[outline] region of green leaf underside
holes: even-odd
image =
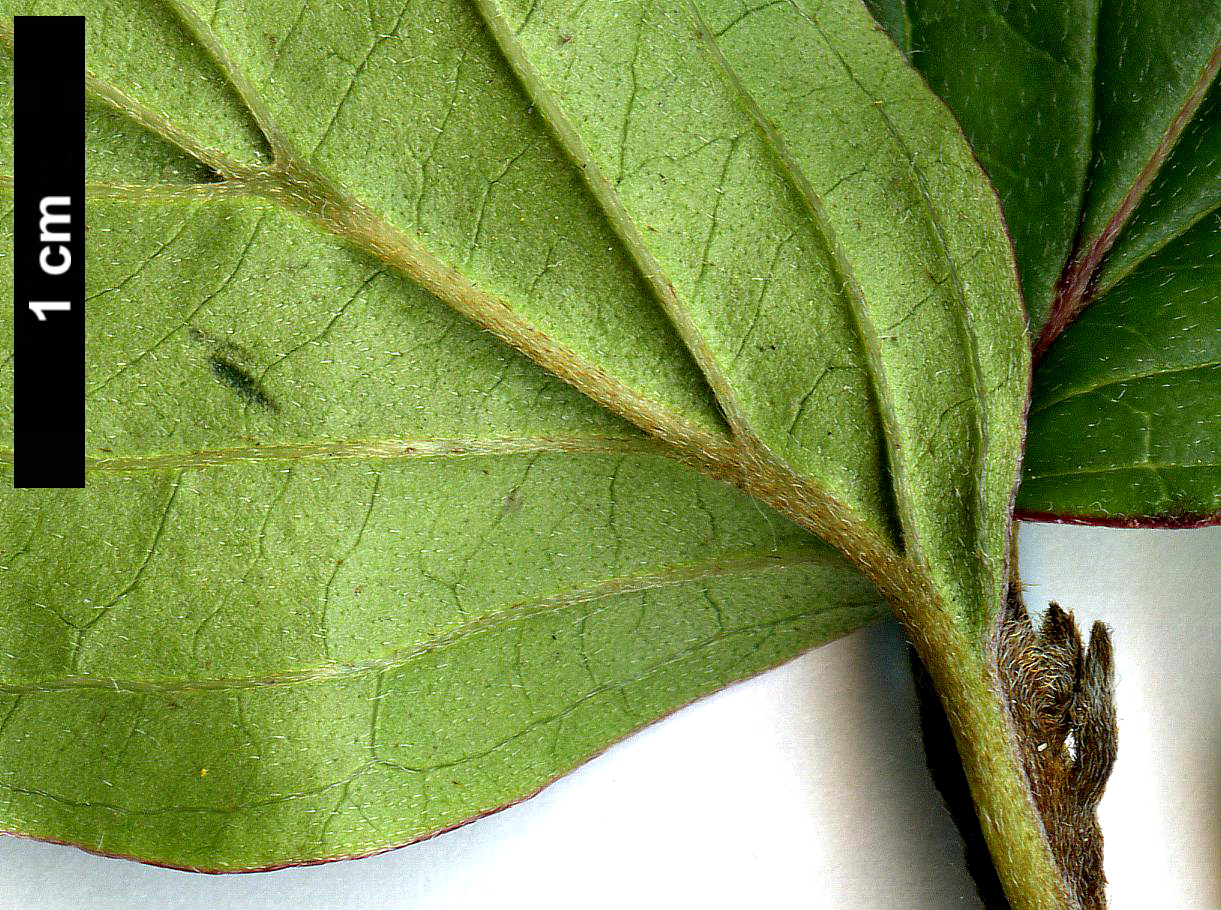
[[[688,701],[879,616],[884,608],[868,584],[814,539],[744,501],[743,495],[655,456],[542,454],[341,461],[307,460],[92,475],[85,494],[30,492],[5,509],[5,565],[24,576],[5,621],[6,681],[0,685],[0,815],[6,828],[183,867],[248,868],[366,853],[414,839],[525,796],[627,733]],[[56,535],[73,536],[78,546],[66,553]]]
[[[1216,440],[1221,436],[1221,324],[1217,311],[1217,239],[1221,218],[1214,213],[1144,262],[1121,283],[1090,307],[1061,337],[1036,370],[1025,469],[1017,506],[1024,513],[1064,515],[1104,521],[1137,523],[1145,515],[1161,515],[1186,524],[1202,521],[1221,510],[1221,467]],[[1100,347],[1108,352],[1104,360],[1095,354]]]
[[[868,474],[845,478],[842,466],[862,464],[860,453],[883,446],[881,491],[890,486],[904,544],[915,559],[925,559],[938,589],[964,613],[993,598],[1007,532],[1004,522],[1018,436],[1012,392],[1021,386],[1022,352],[997,343],[1021,337],[1010,280],[990,288],[987,277],[1012,274],[1004,236],[980,230],[995,203],[952,122],[853,3],[782,3],[759,7],[736,2],[666,5],[605,6],[576,3],[568,17],[544,4],[480,2],[500,44],[534,99],[585,172],[646,274],[662,285],[658,297],[689,341],[736,429],[757,439],[796,475],[825,478],[832,495],[870,517],[874,485],[857,493]],[[872,399],[881,419],[850,431]],[[616,37],[616,41],[563,41],[568,31]],[[664,99],[684,98],[688,119],[678,123]],[[703,233],[680,229],[677,218],[694,211]],[[948,355],[941,370],[929,370],[930,352]],[[769,280],[753,280],[771,255]],[[790,269],[789,249],[803,254]]]
[[[852,566],[789,519],[828,534],[876,582],[889,564],[967,628],[986,626],[1000,594],[1027,366],[1018,299],[995,201],[950,119],[853,4],[620,4],[613,10],[464,2],[371,6],[367,19],[330,6],[128,4],[109,18],[89,15],[87,490],[7,492],[0,522],[0,827],[185,867],[241,869],[367,853],[429,834],[523,797],[630,731],[699,696],[879,616],[882,599]],[[7,13],[75,12],[49,3],[5,4]],[[782,508],[788,519],[706,474],[726,478]],[[488,325],[543,368],[464,319]]]
[[[876,618],[885,610],[871,586],[828,547],[735,490],[662,456],[649,440],[371,259],[336,244],[291,214],[246,199],[135,204],[94,198],[90,203],[90,480],[85,491],[8,491],[3,517],[4,592],[0,814],[7,828],[179,866],[224,870],[356,855],[414,839],[523,797],[623,735],[690,700]],[[242,280],[261,289],[258,300],[224,290],[187,326],[186,317],[244,254]],[[277,287],[247,238],[259,223],[271,267],[291,280]],[[144,326],[123,324],[123,300],[155,300]],[[254,328],[243,349],[217,333],[236,322]],[[155,260],[141,234],[175,239]],[[194,291],[170,299],[155,296],[173,278]],[[258,319],[272,292],[284,317]],[[285,352],[254,368],[251,350]],[[252,377],[241,385],[217,361]]]
[[[1215,266],[1215,213],[1221,200],[1221,91],[1214,87],[1221,6],[1214,0],[1168,4],[1137,0],[1014,3],[907,0],[898,4],[870,2],[873,12],[954,110],[999,191],[1014,240],[1033,329],[1058,332],[1084,307],[1083,323],[1059,334],[1036,370],[1019,513],[1024,517],[1140,524],[1198,523],[1221,514],[1217,466],[1221,461],[1221,433],[1210,369],[1218,360],[1218,299],[1221,289]],[[1101,387],[1060,402],[1063,389]],[[962,47],[986,48],[987,67]],[[1043,326],[1055,306],[1062,316],[1057,326]],[[1172,372],[1180,362],[1194,364],[1195,372]]]

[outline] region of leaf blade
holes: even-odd
[[[1193,525],[1215,522],[1221,507],[1221,479],[1216,370],[1221,361],[1216,314],[1215,243],[1218,220],[1214,213],[1154,255],[1088,309],[1064,334],[1040,364],[1035,376],[1024,482],[1019,494],[1019,514],[1033,518],[1057,518],[1132,526]]]
[[[1107,25],[1099,30],[1099,89],[1097,105],[1098,129],[1090,187],[1084,209],[1082,248],[1098,241],[1111,221],[1120,216],[1125,200],[1141,182],[1151,163],[1156,170],[1166,160],[1162,147],[1169,141],[1170,148],[1197,108],[1217,72],[1217,41],[1206,25],[1217,20],[1218,4],[1205,0],[1169,7],[1140,0],[1105,0],[1100,13]],[[1130,92],[1131,85],[1146,84],[1150,90],[1139,93]],[[1183,22],[1198,22],[1206,27],[1184,30]]]
[[[974,3],[955,0],[906,0],[901,6],[910,23],[904,36],[912,47],[911,60],[953,110],[1000,195],[1016,250],[1024,293],[1033,331],[1037,333],[1050,313],[1056,282],[1074,246],[1091,161],[1098,0],[1034,4]],[[893,36],[898,13],[882,9],[877,12]],[[987,58],[987,66],[980,66],[978,54]]]
[[[952,123],[875,36],[867,18],[854,8],[780,3],[744,14],[733,4],[687,4],[689,16],[662,13],[645,3],[633,12],[639,28],[609,56],[601,40],[595,57],[555,31],[583,29],[592,42],[623,12],[581,10],[575,23],[562,18],[562,7],[482,2],[492,30],[525,84],[577,159],[600,199],[638,225],[660,222],[666,209],[692,209],[696,198],[714,198],[707,234],[674,247],[671,237],[636,231],[629,247],[648,246],[642,269],[664,269],[668,310],[697,356],[737,430],[859,511],[868,501],[860,486],[844,482],[839,465],[853,458],[839,448],[829,457],[817,439],[840,432],[844,421],[814,408],[801,447],[794,445],[793,405],[816,391],[833,359],[825,350],[799,350],[792,340],[802,319],[840,326],[834,348],[854,352],[849,380],[880,417],[854,448],[883,446],[885,482],[866,477],[865,484],[881,488],[864,514],[877,524],[891,496],[905,547],[936,576],[942,591],[963,614],[1000,598],[996,577],[972,591],[980,561],[1004,564],[1004,522],[985,527],[1010,498],[1015,465],[990,461],[984,482],[985,432],[996,433],[999,453],[1017,438],[1003,435],[1018,423],[1021,365],[999,353],[1022,335],[1007,243],[999,234],[954,235],[947,246],[946,225],[961,218],[975,229],[997,215],[994,201],[973,163],[955,155],[963,145]],[[767,259],[768,242],[739,217],[726,231],[732,239],[713,248],[721,200],[741,211],[743,196],[769,199],[771,211],[793,210],[792,195],[798,196],[794,219],[811,246],[799,279],[769,292],[788,295],[768,313],[768,322],[785,342],[750,352],[750,332],[723,302],[742,296],[733,279],[750,272],[749,260]],[[600,87],[623,69],[641,68],[641,78],[700,114],[677,130],[649,95],[606,109]],[[986,392],[959,265],[973,245],[988,251],[976,274],[989,274],[994,299],[973,274],[971,305],[990,343]],[[843,55],[866,62],[870,78],[895,95],[905,131],[938,149],[918,164],[908,141]],[[733,132],[724,157],[698,168],[676,146],[684,136],[713,134],[712,116]],[[640,157],[630,146],[633,130],[660,143],[673,168],[655,176],[629,173],[624,163]],[[927,239],[897,230],[878,240],[879,227],[906,204],[926,213]],[[782,85],[806,85],[786,61],[799,61],[826,94],[797,112]],[[871,143],[888,151],[878,175],[845,166],[858,145]],[[942,387],[917,389],[913,371],[925,356],[954,359],[950,369],[934,371]],[[815,186],[840,190],[854,176],[869,184],[864,198],[828,202]],[[805,39],[810,46],[770,52],[757,33],[731,43],[758,20],[763,35],[784,45]],[[874,327],[913,322],[900,341],[923,349],[917,355]],[[842,146],[833,137],[833,123],[853,123]],[[945,284],[950,301],[920,310]],[[664,61],[665,76],[648,80],[650,61]],[[945,441],[965,436],[975,442],[958,448]],[[819,134],[818,155],[809,154],[811,133]],[[935,467],[918,449],[938,449]],[[724,290],[710,298],[704,281]],[[922,560],[923,537],[934,556]],[[965,361],[965,383],[953,383]],[[824,32],[819,16],[834,23]],[[911,185],[895,192],[899,178]]]
[[[403,280],[262,199],[129,192],[90,202],[90,472],[86,490],[2,492],[0,749],[0,828],[184,868],[233,871],[361,855],[429,835],[527,796],[632,730],[735,678],[750,675],[884,613],[877,593],[833,551],[744,495],[677,462],[661,448]],[[252,378],[271,408],[258,403],[213,368],[218,354]],[[121,317],[150,298],[160,302],[139,322]],[[278,300],[280,317],[257,319],[269,296]],[[198,270],[187,286],[171,280],[190,264]]]
[[[1154,449],[1170,444],[1166,419],[1192,405],[1207,409],[1212,403],[1169,383],[1161,400],[1147,395],[1139,415],[1111,413],[1105,430],[1096,421],[1116,402],[1066,406],[1080,418],[1037,416],[1050,403],[1048,390],[1082,375],[1106,374],[1109,362],[1137,376],[1142,370],[1131,366],[1128,333],[1147,334],[1148,313],[1115,305],[1114,294],[1137,293],[1149,308],[1209,325],[1215,287],[1197,252],[1182,257],[1183,274],[1176,278],[1164,267],[1176,257],[1167,251],[1210,218],[1221,197],[1216,177],[1217,91],[1212,85],[1221,62],[1215,42],[1216,3],[1207,2],[1170,8],[1141,2],[1062,4],[966,4],[936,0],[910,0],[902,7],[911,20],[908,30],[894,8],[874,4],[880,19],[913,46],[912,60],[954,109],[997,184],[1015,240],[1036,340],[1034,358],[1039,367],[1020,510],[1025,517],[1083,522],[1133,523],[1152,526],[1211,521],[1217,512],[1207,470],[1194,470],[1198,459],[1210,464],[1221,445],[1221,431],[1206,420],[1172,422],[1192,441],[1191,474],[1170,481],[1132,463],[1159,460],[1134,448],[1154,420],[1165,424]],[[1093,320],[1058,351],[1060,333],[1095,306],[1107,307],[1110,323]],[[1188,294],[1178,301],[1161,300],[1146,277],[1159,268],[1167,287]],[[1193,343],[1176,335],[1149,362],[1176,358],[1176,345]],[[1062,259],[1071,232],[1076,232],[1071,258]],[[1115,472],[1112,482],[1103,483],[1102,462]],[[977,53],[961,54],[964,33]],[[1040,255],[1054,241],[1060,257]],[[1007,76],[986,85],[990,73]],[[1114,325],[1121,313],[1132,325]],[[1116,350],[1098,351],[1099,339]]]
[[[1106,258],[1098,275],[1092,295],[1096,297],[1106,293],[1141,263],[1204,218],[1221,203],[1221,97],[1221,91],[1214,86],[1191,121],[1142,201]]]
[[[246,868],[375,850],[447,826],[524,795],[639,722],[878,614],[881,598],[824,545],[706,474],[729,479],[828,534],[900,602],[950,617],[957,644],[968,648],[998,602],[1021,404],[1025,353],[1012,271],[992,198],[948,118],[906,73],[855,6],[826,10],[844,47],[824,38],[824,63],[866,62],[848,118],[889,135],[885,149],[909,169],[898,198],[932,208],[930,188],[958,219],[929,214],[922,253],[954,273],[963,233],[992,254],[981,273],[873,275],[877,306],[899,307],[918,283],[956,288],[926,314],[940,367],[979,357],[978,376],[938,378],[926,399],[909,395],[920,361],[910,350],[869,370],[833,358],[857,350],[830,228],[810,220],[817,201],[799,185],[814,162],[780,156],[781,108],[740,109],[745,90],[720,82],[706,96],[736,135],[682,151],[719,154],[685,175],[727,171],[740,147],[754,182],[707,217],[696,194],[650,221],[631,211],[641,241],[624,245],[465,4],[436,1],[419,17],[373,11],[368,24],[327,6],[293,23],[273,4],[205,12],[174,2],[179,19],[140,20],[146,33],[211,59],[218,110],[243,106],[276,159],[263,165],[238,141],[198,128],[198,102],[164,85],[179,72],[151,54],[139,78],[98,60],[93,95],[211,169],[214,179],[194,185],[169,145],[120,161],[131,125],[91,118],[102,184],[91,195],[92,301],[90,475],[102,506],[5,509],[18,550],[6,556],[3,592],[20,607],[0,627],[16,658],[4,670],[16,729],[27,729],[22,699],[98,698],[73,708],[81,726],[96,725],[108,679],[152,697],[163,683],[201,682],[212,699],[164,777],[141,756],[114,766],[126,775],[119,803],[105,750],[148,749],[129,710],[98,745],[9,738],[9,818],[44,837],[58,829],[179,865]],[[648,683],[652,707],[627,721],[591,720],[583,745],[522,768],[498,765],[505,740],[483,740],[503,717],[520,737],[539,730],[508,680],[508,631],[485,662],[464,662],[469,693],[517,698],[512,711],[491,700],[445,729],[478,741],[491,770],[442,814],[428,814],[432,792],[402,790],[397,829],[368,823],[350,756],[372,761],[381,738],[355,735],[384,693],[353,683],[318,706],[268,707],[293,745],[322,742],[317,762],[350,772],[341,778],[242,731],[249,722],[215,694],[237,679],[285,677],[285,691],[322,682],[296,677],[445,639],[468,618],[507,616],[520,630],[543,602],[567,611],[566,650],[552,662],[569,676],[543,692],[563,702],[557,721],[610,692],[589,670],[586,605],[621,598],[616,640],[605,647],[664,677]],[[696,628],[723,613],[718,597],[785,630],[708,661],[701,655],[667,678]],[[954,166],[935,174],[936,155],[917,166],[900,123],[874,110],[870,79],[895,80]],[[909,554],[898,552],[888,471],[915,464],[927,479],[938,458],[955,459],[945,503],[903,481]],[[755,276],[831,335],[826,339],[779,308],[753,328],[732,312],[733,292]],[[407,776],[439,770],[462,751],[409,763],[455,704],[442,698],[393,743]],[[552,372],[664,441],[656,444],[438,305],[436,297],[502,336]],[[684,297],[709,284],[699,333],[671,327],[658,288]],[[897,439],[871,409],[898,362],[905,373]],[[239,759],[235,775],[201,804],[187,785],[217,778],[216,730]],[[745,236],[774,262],[765,277],[716,265]],[[638,597],[682,594],[660,606],[673,625],[637,641]],[[749,348],[756,328],[784,351],[783,402],[769,397],[769,355]],[[740,431],[735,396],[751,395],[753,448],[731,438],[708,383]],[[731,392],[702,343],[751,361]],[[57,521],[90,542],[73,556],[39,534]],[[686,47],[688,19],[656,11],[662,43]],[[774,456],[798,425],[810,444],[796,469]],[[98,767],[80,800],[47,783]],[[667,252],[663,276],[630,256],[646,246]],[[409,679],[386,704],[406,715],[417,685]],[[842,234],[863,230],[851,208],[832,213]],[[722,66],[703,46],[694,82]],[[407,84],[421,103],[408,118],[396,107]],[[965,426],[976,443],[934,452]],[[771,560],[807,553],[784,579]],[[175,707],[145,702],[169,730]],[[969,299],[997,297],[972,324]],[[794,237],[752,233],[755,217]],[[335,731],[297,729],[335,714]],[[928,440],[929,452],[902,455],[903,445]],[[964,200],[945,188],[967,174]],[[309,103],[284,88],[292,72]],[[679,649],[649,665],[656,645]],[[869,247],[848,250],[856,271]],[[827,455],[820,434],[841,431]],[[718,240],[721,215],[735,228]]]

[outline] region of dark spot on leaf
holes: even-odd
[[[521,507],[521,500],[520,487],[514,487],[508,494],[503,497],[501,515],[503,516],[517,512]]]
[[[264,391],[260,382],[241,366],[219,353],[214,353],[210,358],[213,375],[220,382],[232,390],[247,403],[274,412],[278,411],[278,406]]]

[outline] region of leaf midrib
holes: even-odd
[[[878,410],[888,464],[888,493],[900,520],[899,548],[909,560],[926,568],[930,565],[922,546],[914,497],[892,393],[882,360],[880,338],[853,267],[837,238],[826,208],[796,158],[723,53],[692,0],[683,3],[702,48],[726,82],[779,167],[782,176],[801,201],[841,288],[853,331],[862,349],[871,392]],[[673,284],[646,247],[611,181],[603,174],[575,128],[524,52],[517,35],[492,0],[476,0],[476,4],[503,56],[556,139],[576,165],[616,231],[656,294],[659,302],[699,364],[726,413],[736,437],[764,453],[780,470],[795,473],[756,436],[722,373],[675,294]],[[973,473],[982,478],[987,458],[987,395],[982,383],[979,353],[963,285],[920,167],[886,111],[877,104],[874,109],[905,158],[919,188],[921,202],[936,238],[938,253],[946,263],[959,306],[955,311],[956,325],[965,354],[965,368],[974,392],[970,439]],[[782,0],[817,32],[861,93],[870,96],[821,25],[793,0]],[[969,506],[971,522],[980,551],[987,552],[985,484],[980,482]]]
[[[813,187],[789,148],[749,92],[715,40],[711,30],[692,0],[684,2],[696,26],[696,34],[709,57],[719,70],[778,162],[785,179],[806,208],[831,265],[852,321],[853,330],[864,354],[866,372],[886,443],[887,464],[892,476],[891,492],[900,522],[902,545],[924,562],[905,462],[901,456],[901,434],[895,409],[894,397],[882,362],[880,334],[872,319],[865,296],[846,252],[838,240],[822,199]]]
[[[976,407],[970,413],[972,475],[977,478],[976,495],[969,503],[970,523],[975,532],[976,545],[981,553],[988,552],[987,533],[986,468],[988,456],[988,395],[983,383],[978,340],[973,329],[971,312],[957,262],[951,252],[942,223],[929,191],[925,176],[915,157],[882,103],[871,95],[817,20],[793,0],[788,0],[791,7],[818,32],[854,85],[874,102],[873,108],[907,162],[916,181],[922,205],[935,235],[938,252],[948,269],[959,307],[954,308],[955,326],[965,353],[964,368],[968,375]],[[924,564],[929,564],[921,553],[914,527],[910,536]],[[981,565],[986,575],[994,574],[988,560]],[[995,588],[1005,580],[992,578],[990,587]]]
[[[643,277],[657,304],[669,320],[698,366],[723,410],[734,437],[750,437],[746,419],[727,380],[703,338],[679,300],[672,281],[650,250],[611,180],[603,173],[575,127],[564,114],[558,99],[544,84],[525,55],[512,28],[495,7],[484,0],[475,0],[475,4],[510,72],[514,74],[550,132],[579,171],[607,221]]]

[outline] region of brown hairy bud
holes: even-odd
[[[1105,909],[1105,879],[1102,860],[1102,837],[1095,811],[1117,756],[1117,724],[1114,697],[1113,651],[1107,627],[1095,622],[1086,649],[1072,615],[1052,602],[1039,629],[1035,629],[1016,586],[1011,589],[998,643],[998,666],[1016,731],[1026,772],[1053,853],[1065,879],[1082,910]]]

